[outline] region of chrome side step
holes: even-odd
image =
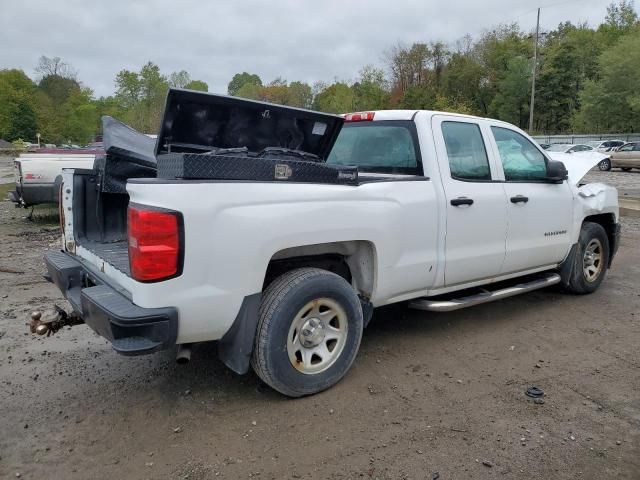
[[[408,304],[410,308],[429,311],[444,312],[452,311],[468,307],[506,298],[546,287],[560,283],[561,279],[560,275],[556,273],[546,273],[533,280],[513,286],[493,291],[484,291],[484,292],[450,300],[438,300],[426,298],[415,299]]]

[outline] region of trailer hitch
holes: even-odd
[[[81,317],[75,312],[68,313],[56,305],[54,305],[52,310],[46,311],[43,313],[39,311],[35,311],[31,313],[31,319],[29,323],[30,330],[32,334],[45,335],[50,336],[65,326],[72,326],[84,323]]]

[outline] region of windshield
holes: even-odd
[[[553,144],[546,150],[553,152],[564,152],[569,149],[572,145],[566,144]]]
[[[409,174],[420,175],[421,171],[414,124],[409,121],[381,121],[373,122],[348,123],[344,125],[327,160],[328,164],[357,166],[360,172]]]

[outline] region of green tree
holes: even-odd
[[[354,99],[354,95],[352,90],[346,83],[340,82],[336,82],[328,87],[317,95],[314,100],[314,108],[320,111],[331,113],[343,113],[353,111]]]
[[[204,81],[198,80],[192,80],[183,87],[187,89],[208,92],[208,85]]]
[[[168,82],[171,87],[180,88],[185,88],[187,84],[191,83],[191,78],[189,72],[182,70],[178,72],[174,72],[169,75]]]
[[[60,105],[66,101],[71,95],[80,91],[80,84],[75,79],[67,78],[57,75],[46,75],[39,81],[38,88],[51,98],[55,105]]]
[[[247,99],[256,100],[261,100],[261,94],[262,86],[251,83],[245,83],[235,92],[235,96]]]
[[[604,52],[599,59],[600,79],[587,81],[580,96],[581,109],[574,119],[574,124],[577,128],[597,131],[623,133],[636,131],[640,130],[640,75],[638,75],[638,65],[640,65],[640,29],[633,33],[623,36],[618,43]]]
[[[37,122],[32,103],[33,99],[33,95],[36,89],[34,83],[26,76],[22,70],[12,69],[0,70],[0,138],[11,141],[17,138],[22,138],[29,141],[35,141],[35,135],[36,131],[32,131],[37,127]],[[26,135],[33,133],[33,135]]]
[[[37,127],[36,115],[30,103],[24,98],[19,98],[12,107],[9,116],[9,129],[7,133],[8,140],[22,139],[31,142],[35,142],[36,139]]]
[[[165,100],[169,85],[168,79],[162,75],[158,66],[152,62],[147,62],[138,73],[126,70],[120,71],[116,77],[116,97],[125,111],[123,120],[134,128],[145,133],[154,133],[158,131]]]
[[[228,85],[228,95],[239,96],[238,92],[244,85],[248,84],[256,86],[262,86],[262,81],[257,74],[252,74],[245,72],[235,74],[231,80]]]
[[[298,81],[289,83],[287,97],[287,105],[302,108],[312,108],[313,96],[311,86],[306,83]]]
[[[489,108],[490,114],[500,119],[517,125],[525,129],[528,121],[529,109],[530,79],[531,73],[531,65],[527,58],[519,57],[514,57],[508,62],[506,71],[498,82],[497,91]]]
[[[89,89],[85,88],[78,92],[74,92],[65,103],[62,108],[65,121],[64,121],[61,133],[62,137],[66,140],[71,140],[80,144],[85,144],[91,141],[97,130],[97,125],[99,118],[99,114],[97,106],[92,100],[93,92]]]
[[[383,70],[370,65],[366,65],[360,70],[358,81],[352,87],[354,95],[354,110],[377,110],[386,108],[390,100],[389,85],[385,78]]]

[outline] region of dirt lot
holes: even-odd
[[[85,479],[90,478],[274,478],[362,478],[401,479],[519,478],[571,479],[640,478],[640,227],[626,220],[620,253],[602,288],[592,296],[576,297],[549,290],[448,314],[429,314],[396,308],[379,311],[364,336],[360,353],[350,374],[335,388],[310,398],[289,400],[264,387],[253,373],[242,377],[230,373],[217,359],[214,345],[200,345],[188,366],[175,365],[173,351],[137,358],[120,357],[85,325],[63,330],[49,340],[27,334],[24,323],[30,310],[64,303],[56,288],[41,279],[43,250],[57,247],[56,225],[24,220],[25,212],[4,201],[0,207],[0,477]],[[535,384],[546,391],[545,404],[535,404],[523,394],[527,386]],[[599,179],[613,175],[594,173]]]

